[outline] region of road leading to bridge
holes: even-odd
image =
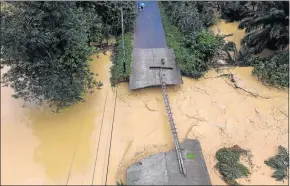
[[[161,17],[159,9],[157,2],[153,2],[145,1],[145,7],[137,16],[134,34],[134,46],[131,65],[130,86],[130,90],[154,86],[160,86],[161,84],[159,77],[159,70],[161,69],[151,67],[157,67],[161,65],[161,59],[164,59],[165,64],[161,66],[165,68],[163,69],[164,75],[164,83],[167,85],[174,85],[183,84],[182,80],[180,70],[176,65],[174,51],[166,46],[167,45]]]
[[[159,10],[158,3],[159,2],[145,2],[145,7],[139,14],[136,21],[135,35],[134,42],[134,48],[141,48],[145,49],[154,48],[167,48],[167,45],[164,30],[162,25],[162,21]]]
[[[172,114],[166,89],[166,84],[180,84],[182,83],[180,71],[176,66],[174,53],[172,49],[167,48],[164,30],[157,2],[147,2],[144,9],[140,13],[137,18],[135,32],[133,58],[131,65],[132,73],[130,79],[130,89],[144,88],[145,87],[162,85],[162,90],[170,125],[172,134],[173,135],[177,158],[180,170],[180,173],[186,175],[181,152],[176,128],[174,123]]]

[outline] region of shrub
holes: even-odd
[[[237,21],[239,21],[246,17],[249,9],[248,6],[245,6],[246,2],[232,1],[226,1],[224,2],[219,2],[219,4],[221,8],[221,18],[224,19],[225,19],[230,22]],[[248,4],[250,4],[249,2]]]
[[[128,82],[131,70],[130,72],[130,66],[132,58],[131,59],[132,56],[131,55],[133,50],[132,39],[132,33],[128,32],[129,33],[124,34],[125,54],[126,55],[125,58],[126,72],[124,72],[123,67],[123,53],[122,42],[122,38],[121,36],[117,38],[116,45],[115,45],[113,54],[112,59],[113,66],[111,68],[111,75],[110,82],[111,80],[111,85],[114,86],[120,82]]]
[[[174,49],[177,65],[180,67],[182,75],[190,77],[199,78],[203,76],[205,72],[209,69],[210,65],[210,61],[217,51],[223,44],[223,40],[221,36],[216,36],[211,32],[204,30],[202,19],[197,18],[200,15],[197,10],[188,16],[195,19],[189,19],[183,11],[190,11],[189,9],[195,8],[191,2],[164,2],[160,4],[160,11],[162,16],[162,20],[168,46]],[[190,25],[186,25],[187,22],[190,22]],[[198,14],[198,16],[193,16],[194,14]],[[170,15],[166,13],[170,11]]]
[[[194,3],[195,2],[171,2],[171,1],[167,3],[163,3],[164,13],[168,13],[167,16],[170,22],[177,26],[180,32],[189,37],[193,39],[196,33],[204,28],[204,22],[203,17],[198,11]]]
[[[216,154],[216,158],[218,161],[215,167],[216,167],[222,176],[226,183],[230,184],[231,185],[239,185],[236,181],[236,179],[243,177],[247,177],[250,172],[249,172],[248,168],[243,165],[239,162],[241,154],[242,155],[248,154],[247,153],[247,151],[240,148],[240,147],[236,145],[230,148],[223,148],[217,151]]]
[[[195,51],[199,52],[202,57],[203,60],[207,61],[215,56],[218,51],[218,50],[222,48],[224,42],[223,38],[217,35],[214,35],[212,32],[203,30],[196,35],[195,43],[193,49],[193,51]]]
[[[254,66],[253,74],[257,76],[261,81],[267,83],[267,84],[279,87],[288,87],[289,85],[289,55],[288,51],[286,51],[272,56],[268,58],[254,57],[248,63]]]
[[[288,177],[289,173],[289,155],[288,150],[281,146],[278,146],[278,154],[273,157],[269,158],[268,160],[264,161],[265,164],[269,166],[276,171],[270,176],[274,178],[278,181],[282,181]]]

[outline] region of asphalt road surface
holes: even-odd
[[[145,1],[145,8],[139,12],[139,14],[136,20],[135,36],[134,41],[134,48],[144,48],[142,49],[151,48],[167,48],[167,45],[166,40],[159,9],[158,4],[158,2]]]

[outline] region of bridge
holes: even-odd
[[[167,47],[166,40],[158,7],[157,2],[146,2],[146,6],[144,10],[140,12],[137,18],[135,27],[134,40],[134,46],[132,58],[131,69],[132,73],[130,77],[129,86],[131,90],[148,87],[156,86],[160,86],[161,84],[159,76],[160,67],[163,67],[164,80],[166,85],[174,85],[183,84],[180,71],[176,66],[174,51]],[[164,58],[165,65],[161,65],[161,59]]]
[[[157,2],[150,2],[146,1],[146,5],[145,9],[141,11],[137,17],[136,21],[134,37],[134,47],[132,57],[130,81],[129,82],[129,88],[132,90],[155,86],[161,86],[163,96],[175,147],[175,156],[170,152],[159,155],[154,155],[143,160],[141,164],[137,163],[130,166],[127,171],[127,184],[131,185],[148,184],[172,184],[177,185],[181,184],[190,185],[194,184],[205,185],[210,185],[210,181],[199,143],[197,140],[192,141],[188,141],[182,144],[184,148],[182,149],[178,139],[178,136],[174,121],[166,88],[167,85],[178,85],[183,83],[180,70],[177,66],[173,49],[168,48]],[[191,153],[194,152],[198,159],[192,160],[185,160],[186,153]],[[187,177],[186,168],[190,168],[190,171]],[[180,174],[174,171],[177,167],[178,164],[179,172]]]

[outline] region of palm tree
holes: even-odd
[[[277,49],[281,50],[287,47],[289,43],[289,1],[280,2],[274,1],[276,2],[268,2],[264,1],[262,2],[258,2],[256,9],[252,9],[247,13],[247,17],[240,22],[239,29],[245,29],[247,34],[242,40],[242,44],[248,48],[250,52],[256,54],[262,51],[266,47],[273,50],[277,50]]]
[[[222,1],[217,3],[219,4],[221,11],[221,17],[222,19],[226,19],[228,22],[239,21],[246,17],[248,13],[250,13],[248,5],[252,3],[251,2],[239,1]]]

